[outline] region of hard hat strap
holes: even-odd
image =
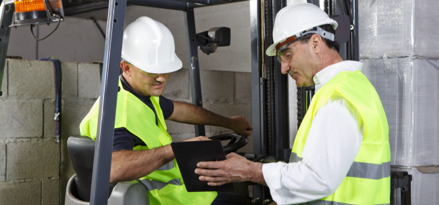
[[[278,55],[279,52],[283,50],[290,45],[301,38],[302,37],[308,34],[310,34],[315,33],[319,35],[323,38],[325,38],[334,42],[335,36],[334,34],[324,30],[321,28],[317,26],[317,30],[313,31],[305,31],[296,35],[294,35],[288,38],[281,43],[280,42],[277,46],[276,44],[276,54]]]
[[[304,36],[308,34],[315,33],[326,39],[333,41],[335,40],[335,36],[334,34],[324,30],[321,28],[317,26],[317,30],[315,31],[307,31],[300,33],[296,35],[296,38],[299,38]]]

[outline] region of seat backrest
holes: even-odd
[[[91,138],[87,137],[82,137],[72,136],[67,139],[67,146],[70,158],[74,169],[77,175],[75,182],[77,189],[78,196],[81,200],[88,201],[90,200],[90,195],[92,176],[93,164],[94,156],[95,142]]]

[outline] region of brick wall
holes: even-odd
[[[57,143],[54,133],[55,129],[54,114],[54,74],[52,62],[7,59],[2,87],[3,94],[0,98],[0,204],[42,204],[46,205],[63,204],[66,184],[70,176],[74,174],[65,144],[70,135],[79,135],[79,123],[89,110],[100,93],[100,64],[94,63],[84,63],[62,62],[62,93],[61,134],[60,143]],[[229,117],[240,115],[251,121],[251,73],[202,70],[201,79],[204,108]],[[167,98],[191,103],[189,75],[187,68],[171,74],[164,94]],[[194,125],[184,125],[168,121],[168,130],[175,142],[194,137]],[[232,132],[226,129],[210,126],[206,126],[206,136]],[[252,152],[251,142],[239,151]]]

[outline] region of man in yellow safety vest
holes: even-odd
[[[174,39],[168,28],[162,24],[148,17],[140,17],[125,28],[123,36],[122,57],[120,65],[123,72],[120,77],[117,100],[113,148],[110,177],[110,183],[125,181],[138,180],[145,186],[148,191],[150,205],[162,204],[166,205],[211,204],[250,204],[250,200],[241,195],[228,193],[206,192],[187,192],[183,181],[170,144],[172,140],[167,131],[165,119],[184,123],[214,125],[228,128],[241,135],[251,135],[252,126],[242,117],[238,116],[227,118],[206,110],[200,107],[183,102],[173,101],[162,96],[164,89],[170,73],[181,69],[182,63],[175,53]],[[81,135],[86,135],[96,141],[96,135],[99,111],[99,98],[90,111],[80,124]],[[200,136],[186,141],[208,140],[205,136]]]
[[[315,85],[316,93],[301,124],[294,142],[289,164],[283,162],[264,164],[251,162],[240,156],[232,153],[227,156],[227,160],[220,162],[200,162],[195,172],[200,175],[200,180],[206,181],[213,186],[231,182],[252,181],[268,186],[274,201],[280,204],[390,204],[390,149],[388,137],[389,129],[385,113],[379,97],[373,86],[361,72],[362,63],[355,61],[343,61],[338,53],[339,45],[335,40],[335,29],[339,25],[318,7],[307,3],[297,3],[284,8],[277,14],[273,31],[273,44],[265,51],[268,56],[276,56],[281,64],[281,73],[290,75],[295,81],[298,87]]]

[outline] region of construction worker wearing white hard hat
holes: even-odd
[[[295,81],[298,87],[315,85],[316,92],[296,135],[289,163],[280,162],[263,164],[249,161],[242,157],[232,153],[227,156],[227,160],[219,162],[200,162],[195,172],[200,175],[199,179],[213,186],[231,182],[252,181],[268,186],[273,200],[278,204],[390,204],[390,149],[388,137],[389,130],[385,113],[379,97],[373,86],[361,72],[362,63],[355,61],[343,61],[338,52],[339,44],[334,40],[337,23],[315,5],[306,3],[297,3],[284,8],[277,14],[273,32],[273,44],[265,51],[268,56],[276,56],[281,63],[281,73],[290,75]]]
[[[231,204],[250,204],[249,200],[242,195],[234,194],[225,194],[214,192],[187,192],[174,158],[174,154],[170,145],[172,140],[166,129],[165,119],[183,123],[213,125],[228,128],[239,134],[249,136],[253,127],[241,116],[227,118],[194,105],[183,102],[173,101],[162,96],[168,78],[171,73],[181,69],[182,63],[175,53],[174,39],[168,28],[161,23],[148,17],[140,17],[126,27],[123,34],[122,59],[120,65],[122,72],[119,82],[119,89],[117,101],[113,149],[110,177],[110,183],[125,181],[138,180],[145,185],[148,191],[149,200],[151,204],[221,204],[231,202]],[[81,135],[87,135],[95,141],[98,118],[99,98],[95,105],[80,124]],[[200,141],[209,139],[203,136],[199,136],[186,141]]]

